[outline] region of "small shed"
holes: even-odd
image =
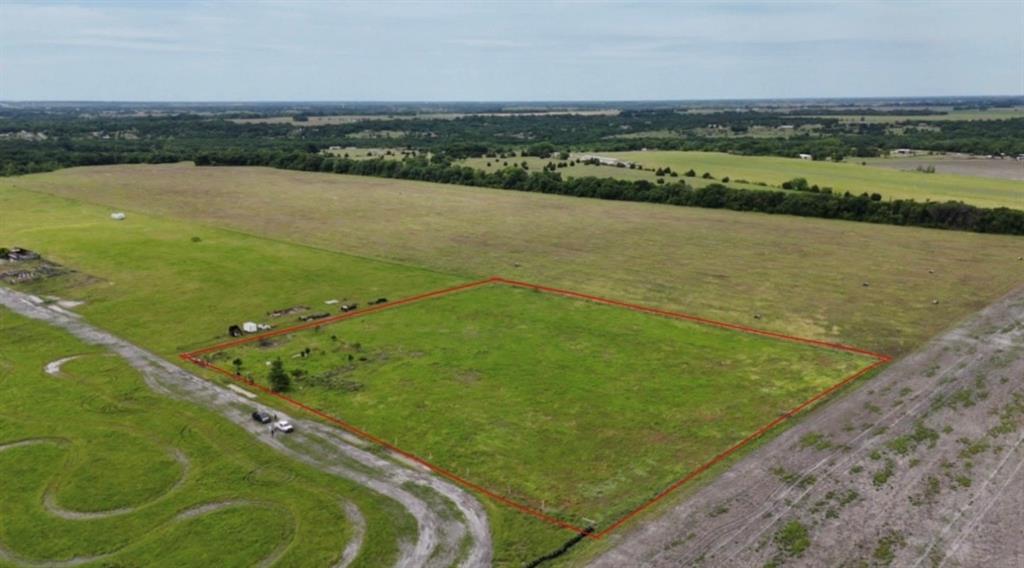
[[[126,218],[126,214],[123,212],[113,212],[115,213],[111,213],[110,218],[114,220],[119,220],[117,221],[123,220]]]

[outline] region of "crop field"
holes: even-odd
[[[644,152],[614,152],[601,154],[639,163],[647,167],[670,167],[676,171],[684,172],[691,168],[699,172],[707,171],[717,178],[728,176],[732,180],[742,180],[779,185],[783,182],[798,177],[806,178],[810,184],[832,187],[834,191],[849,191],[854,194],[878,192],[886,199],[908,198],[920,201],[939,201],[956,200],[983,207],[1007,207],[1024,210],[1024,182],[964,176],[942,173],[926,174],[917,172],[895,171],[863,166],[858,163],[837,163],[774,157],[742,156],[711,152],[648,151]]]
[[[226,348],[203,356],[223,368],[235,365],[264,385],[269,385],[267,361],[280,359],[295,378],[294,397],[517,502],[578,527],[594,525],[601,530],[771,420],[814,395],[877,361],[875,357],[780,340],[506,285],[490,284],[315,328]]]
[[[91,316],[109,312],[119,331],[134,332],[158,319],[144,335],[160,341],[164,352],[178,353],[224,332],[224,318],[259,317],[268,309],[335,298],[397,297],[496,274],[798,335],[856,345],[891,355],[902,354],[1001,296],[1024,279],[1019,238],[713,210],[613,202],[393,180],[251,168],[198,168],[186,165],[78,168],[0,181],[0,207],[20,213],[5,220],[5,233],[23,245],[49,252],[91,274],[109,274],[114,286],[95,285],[80,294],[104,299],[82,307]],[[147,290],[128,307],[154,316],[133,323],[118,311],[119,294],[138,288]],[[129,211],[128,224],[112,223],[105,215],[114,208]],[[326,252],[339,251],[398,263],[356,263],[354,257]],[[188,331],[161,323],[192,317]],[[33,191],[74,198],[74,202],[48,198]],[[190,270],[178,266],[183,258],[200,264]],[[223,232],[223,227],[276,240]],[[167,219],[133,220],[145,212]],[[230,291],[243,286],[253,301]],[[190,233],[204,237],[203,243],[189,243]],[[288,241],[322,249],[288,246]],[[132,271],[128,262],[147,269]]]
[[[236,566],[275,562],[280,566],[326,565],[337,561],[356,530],[342,508],[346,502],[355,503],[374,530],[366,534],[356,566],[381,566],[396,556],[399,538],[414,530],[413,520],[395,506],[357,486],[314,470],[249,440],[248,434],[206,411],[151,393],[135,370],[122,360],[39,321],[29,320],[0,308],[0,381],[4,392],[0,405],[0,563],[60,565],[60,561],[96,565],[182,565]],[[72,357],[45,370],[51,362]]]

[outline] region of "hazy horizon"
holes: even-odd
[[[216,103],[245,102],[530,102],[675,101],[1016,96],[1024,92],[1024,2],[671,3],[571,2],[292,2],[217,3],[213,2],[7,2],[0,4],[0,99],[7,101],[197,102]]]

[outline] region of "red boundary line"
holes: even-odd
[[[874,369],[891,361],[891,357],[847,345],[783,334],[691,315],[614,300],[558,288],[538,285],[496,276],[412,296],[392,302],[221,343],[178,355],[183,360],[210,369],[341,427],[350,432],[386,448],[447,478],[505,505],[549,523],[593,539],[601,539],[682,486],[800,412]],[[875,358],[875,362],[859,370],[811,397],[758,429],[732,446],[690,472],[604,529],[595,533],[556,518],[499,494],[423,459],[345,421],[263,386],[202,359],[198,356],[220,351],[232,347],[272,337],[352,319],[420,301],[480,287],[489,284],[498,284],[539,291],[681,320],[823,348],[848,352]]]

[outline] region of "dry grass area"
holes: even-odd
[[[1020,238],[759,214],[584,199],[382,179],[253,168],[201,168],[182,164],[79,168],[3,180],[0,184],[69,197],[120,209],[176,217],[328,249],[392,260],[468,277],[499,274],[796,334],[846,342],[892,354],[904,353],[1024,282],[1024,241]]]
[[[1024,160],[1018,160],[1011,158],[998,159],[974,157],[960,157],[952,155],[924,155],[907,158],[895,157],[861,159],[869,166],[908,171],[914,171],[919,167],[925,168],[931,166],[939,173],[1002,179],[1018,181],[1024,181]],[[1024,207],[1024,196],[1021,201]]]

